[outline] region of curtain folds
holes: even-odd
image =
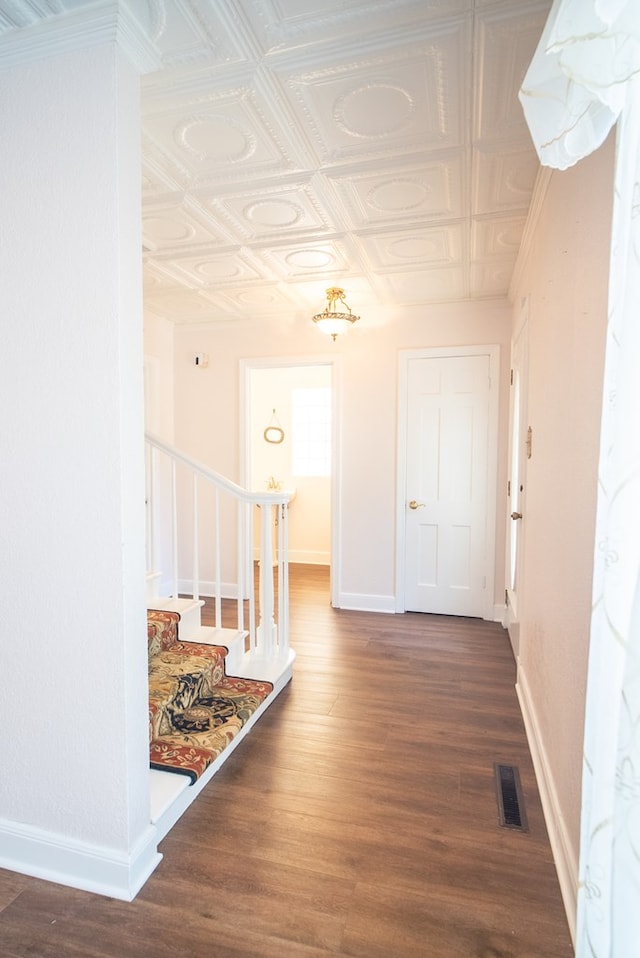
[[[640,11],[636,0],[555,0],[539,45],[521,88],[520,99],[541,163],[559,169],[566,169],[601,145],[621,112],[627,95],[627,82],[637,73],[640,62]]]
[[[614,124],[618,123],[608,317],[599,470],[593,593],[583,770],[580,862],[576,947],[577,958],[638,958],[640,946],[640,3],[636,0],[556,0],[519,95],[542,164],[564,170],[599,147]]]

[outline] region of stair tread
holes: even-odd
[[[182,614],[192,609],[198,608],[204,606],[204,600],[187,597],[182,598],[178,597],[153,597],[147,601],[147,609],[176,612]]]
[[[189,629],[186,634],[181,634],[181,638],[185,641],[191,641],[205,644],[229,646],[229,645],[244,639],[248,633],[236,629],[222,628],[201,625],[198,629]]]
[[[176,800],[181,793],[189,786],[189,780],[184,776],[178,775],[173,772],[149,769],[150,783],[151,821],[154,825]]]

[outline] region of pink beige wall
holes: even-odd
[[[568,171],[547,173],[544,198],[539,195],[538,214],[529,247],[521,255],[521,271],[514,298],[514,324],[519,320],[521,299],[529,297],[529,379],[528,420],[532,430],[532,456],[527,465],[523,572],[519,594],[521,612],[518,688],[546,808],[547,821],[569,915],[574,913],[579,841],[583,723],[590,617],[597,474],[613,172],[613,142],[609,141],[599,152]]]

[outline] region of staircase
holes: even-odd
[[[295,656],[289,645],[287,532],[289,494],[279,491],[253,492],[246,490],[149,433],[146,437],[147,525],[147,608],[179,616],[178,640],[223,652],[225,675],[271,684],[255,710],[194,782],[186,774],[150,768],[151,819],[162,839],[289,681]],[[214,625],[202,625],[203,595],[213,612]],[[228,627],[230,604],[235,608],[232,627]],[[224,599],[226,625],[221,624]]]

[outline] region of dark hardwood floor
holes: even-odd
[[[0,956],[7,958],[345,958],[567,958],[573,953],[514,687],[515,667],[506,634],[496,623],[414,614],[395,616],[334,610],[330,607],[327,569],[296,565],[291,569],[292,643],[297,652],[294,679],[162,843],[163,860],[133,903],[124,903],[0,870]],[[518,765],[530,831],[521,832],[499,826],[493,763]]]

